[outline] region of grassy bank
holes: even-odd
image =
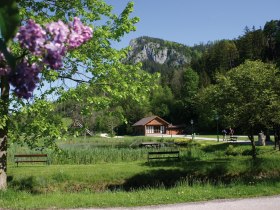
[[[258,147],[258,160],[251,161],[250,150],[250,145],[234,143],[206,141],[187,141],[183,139],[172,139],[178,145],[163,149],[180,149],[181,161],[154,161],[147,163],[147,152],[155,149],[147,148],[130,147],[134,143],[142,140],[136,139],[109,139],[104,141],[102,147],[102,139],[78,140],[59,143],[62,150],[59,154],[48,151],[53,163],[49,166],[37,164],[20,164],[18,168],[12,161],[12,154],[20,152],[32,152],[15,145],[10,148],[8,172],[9,178],[9,190],[0,194],[0,208],[65,208],[84,207],[133,206],[150,205],[194,201],[198,201],[221,198],[236,198],[280,194],[280,164],[279,160],[280,152],[273,149],[273,146]],[[151,140],[163,141],[160,138]]]
[[[0,192],[1,207],[16,209],[22,208],[26,209],[45,208],[70,208],[93,207],[105,207],[138,206],[149,205],[166,204],[186,202],[201,201],[216,199],[260,196],[280,194],[280,183],[265,183],[252,186],[239,185],[229,186],[214,186],[210,184],[206,185],[195,185],[191,187],[184,185],[169,189],[157,188],[146,189],[128,192],[121,191],[115,192],[105,191],[107,192],[92,193],[88,191],[77,193],[63,193],[59,192],[40,194],[32,194],[25,192],[17,192],[10,190],[4,193]]]

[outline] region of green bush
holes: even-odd
[[[174,140],[174,144],[181,146],[191,146],[198,145],[194,140],[185,138],[175,138]]]
[[[252,149],[247,149],[243,151],[242,154],[244,156],[252,156]],[[259,151],[257,148],[256,150],[257,156],[259,152]]]
[[[229,145],[226,150],[225,153],[226,155],[231,156],[237,156],[238,155],[238,151],[233,145]]]

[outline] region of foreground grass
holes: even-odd
[[[250,159],[246,158],[230,158],[226,161],[201,161],[163,162],[156,162],[153,164],[147,164],[143,162],[115,163],[110,163],[90,165],[53,165],[49,166],[35,165],[11,166],[8,171],[13,180],[9,182],[9,190],[5,192],[0,192],[0,208],[22,209],[47,208],[71,208],[94,207],[110,207],[156,205],[161,204],[186,202],[228,198],[238,198],[273,195],[280,194],[280,182],[279,175],[275,173],[279,170],[277,159],[266,159],[258,162],[252,169]],[[230,182],[222,179],[227,177],[231,177]],[[239,177],[248,175],[243,179]],[[223,165],[227,165],[226,170]]]
[[[16,209],[23,208],[70,208],[93,207],[121,207],[152,205],[164,204],[210,200],[214,199],[237,198],[272,195],[280,194],[280,182],[272,184],[267,183],[257,184],[253,186],[236,185],[232,186],[214,186],[209,184],[207,185],[197,185],[190,187],[182,185],[169,189],[160,188],[158,189],[147,189],[128,192],[107,192],[93,193],[89,192],[73,193],[60,193],[62,192],[40,194],[36,195],[25,192],[17,192],[10,190],[4,192],[0,192],[0,207]]]
[[[8,167],[9,183],[9,190],[5,192],[0,192],[0,208],[22,209],[37,208],[63,208],[140,206],[195,201],[202,201],[215,199],[248,197],[272,195],[280,194],[280,170],[279,151],[274,150],[272,146],[258,147],[258,160],[252,161],[250,155],[250,145],[224,142],[202,141],[186,141],[182,139],[178,139],[181,160],[177,161],[154,161],[147,163],[146,156],[148,149],[130,148],[129,145],[136,140],[132,139],[129,143],[122,139],[117,141],[108,140],[103,147],[101,140],[90,140],[86,142],[71,142],[62,145],[67,152],[58,157],[52,156],[55,163],[48,166],[37,164],[20,164],[18,168],[12,161],[12,153],[25,151],[20,148],[11,148]],[[77,164],[78,160],[84,160],[83,164]],[[99,144],[98,148],[93,147]]]

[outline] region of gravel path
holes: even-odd
[[[185,203],[165,205],[153,206],[138,207],[128,208],[88,208],[87,210],[280,210],[280,195],[278,196],[260,197],[256,198],[238,199],[215,200],[212,201],[202,202]],[[87,209],[79,209],[81,210],[85,210]]]

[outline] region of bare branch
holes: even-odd
[[[80,79],[76,79],[69,76],[65,76],[59,75],[58,78],[62,79],[65,80],[63,79],[68,79],[78,83],[89,83],[89,81],[84,80]]]

